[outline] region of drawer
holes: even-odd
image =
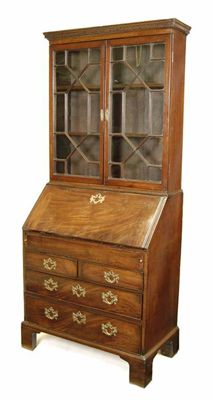
[[[117,318],[113,318],[89,311],[77,306],[71,305],[65,305],[47,298],[46,299],[28,295],[25,298],[26,308],[26,320],[39,325],[41,331],[47,329],[57,333],[65,333],[71,336],[111,348],[115,348],[129,352],[140,354],[141,326],[134,322],[126,322]]]
[[[58,274],[62,274],[68,276],[76,277],[77,275],[77,261],[61,257],[53,256],[45,253],[41,253],[31,252],[25,251],[24,261],[26,269],[31,269],[43,272],[53,273]]]
[[[59,299],[76,303],[108,311],[113,313],[117,313],[136,318],[141,318],[142,298],[142,294],[133,293],[112,288],[97,285],[81,281],[62,278],[57,276],[52,276],[41,273],[30,271],[25,274],[25,288],[27,291],[31,291],[44,296],[51,296],[52,298]]]
[[[79,271],[78,271],[80,279],[92,281],[102,284],[107,284],[114,288],[118,287],[131,289],[143,291],[143,273],[141,272],[125,270],[112,267],[108,266],[99,265],[94,263],[84,262],[79,262]]]
[[[139,269],[140,270],[143,268],[144,254],[141,250],[135,249],[129,249],[118,247],[111,245],[98,244],[84,241],[53,237],[41,235],[37,235],[30,233],[25,233],[24,239],[25,249],[28,249],[32,251],[36,250],[48,252],[52,254],[60,255],[70,257],[74,259],[80,259],[84,261],[90,261],[104,264],[131,270]]]

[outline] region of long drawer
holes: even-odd
[[[77,280],[62,278],[57,276],[31,271],[27,271],[25,275],[25,288],[27,291],[31,291],[41,295],[72,302],[97,308],[112,312],[121,314],[135,318],[141,318],[142,296],[141,294],[110,288]]]
[[[25,298],[25,320],[34,323],[45,330],[45,328],[57,333],[64,333],[77,338],[81,338],[90,342],[94,342],[110,348],[114,348],[138,354],[140,353],[140,348],[141,326],[134,322],[128,322],[114,318],[104,316],[100,314],[85,310],[81,307],[59,303],[49,298],[26,295]]]

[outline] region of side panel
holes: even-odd
[[[171,192],[175,191],[180,190],[181,186],[181,175],[182,153],[183,125],[183,115],[184,93],[184,86],[185,64],[185,48],[186,38],[184,34],[180,32],[175,32],[173,35],[173,61],[171,81],[171,105],[170,109],[169,148],[168,182],[168,191]]]
[[[176,326],[177,322],[178,293],[179,289],[179,273],[180,259],[181,241],[182,219],[182,192],[173,196],[169,197],[162,214],[151,242],[148,254],[148,262],[145,280],[145,298],[144,300],[146,305],[144,318],[145,322],[144,327],[145,331],[143,335],[143,352],[147,352],[172,330]]]

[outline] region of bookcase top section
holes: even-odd
[[[98,36],[107,35],[113,35],[118,34],[118,35],[136,31],[147,30],[171,29],[175,29],[183,32],[187,35],[190,31],[191,27],[182,22],[174,18],[169,19],[155,20],[150,21],[138,22],[123,24],[102,26],[85,28],[64,30],[48,32],[44,32],[44,36],[50,41],[61,40],[71,38],[69,39],[73,39],[77,37],[88,36],[97,36],[98,40]]]
[[[150,242],[156,226],[168,197],[157,195],[141,194],[104,190],[100,192],[94,189],[85,189],[53,185],[47,185],[44,189],[42,193],[24,225],[24,230],[57,235],[65,237],[88,240],[92,241],[139,248],[148,248]]]

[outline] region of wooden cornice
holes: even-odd
[[[122,34],[127,33],[131,31],[152,30],[165,29],[175,29],[181,31],[187,35],[190,31],[191,27],[176,19],[174,18],[170,19],[154,20],[150,21],[138,22],[123,24],[103,26],[94,27],[77,29],[64,30],[48,32],[44,32],[44,36],[50,41],[61,40],[71,38],[69,39],[85,36],[96,36],[118,34]]]

